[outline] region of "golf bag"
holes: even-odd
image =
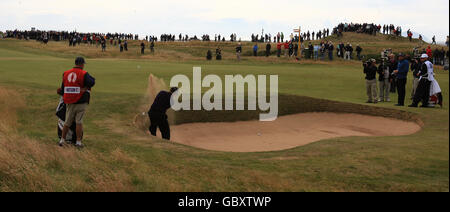
[[[443,97],[441,91],[441,89],[437,81],[435,79],[433,80],[432,81],[430,87],[430,94],[429,105],[431,106],[440,105],[442,108],[443,106]]]
[[[66,117],[66,105],[63,100],[63,98],[60,98],[60,100],[56,110],[56,116],[58,117],[57,130],[58,136],[61,140],[62,135],[62,131],[65,123]],[[65,138],[66,142],[70,142],[75,143],[77,139],[76,130],[76,124],[74,121],[70,126],[69,130]]]

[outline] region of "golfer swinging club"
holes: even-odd
[[[63,81],[61,87],[64,102],[67,108],[66,113],[66,118],[64,126],[62,132],[62,136],[59,145],[62,146],[64,145],[66,136],[71,124],[75,121],[76,125],[76,130],[77,140],[75,146],[81,148],[83,147],[82,140],[83,129],[82,125],[83,121],[83,117],[90,100],[90,92],[91,88],[95,85],[95,78],[91,77],[87,72],[83,70],[85,63],[86,65],[84,58],[78,57],[75,61],[76,66],[72,69],[64,72],[63,77]]]
[[[158,126],[160,130],[162,135],[162,139],[170,140],[170,129],[169,124],[167,118],[166,112],[171,106],[171,98],[172,94],[176,92],[179,89],[175,87],[172,87],[169,92],[165,91],[161,91],[156,97],[148,113],[150,120],[150,125],[149,130],[151,134],[151,135],[156,136],[156,133]]]

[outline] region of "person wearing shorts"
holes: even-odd
[[[66,120],[62,132],[62,136],[59,145],[62,146],[65,144],[65,139],[68,131],[73,122],[77,123],[76,124],[76,130],[77,140],[75,146],[79,147],[83,147],[82,141],[83,129],[83,119],[90,100],[90,93],[91,89],[95,84],[95,78],[89,75],[89,73],[83,70],[86,63],[83,57],[78,57],[75,62],[76,67],[63,73],[63,81],[61,87],[61,93],[63,96],[64,103],[66,104]]]

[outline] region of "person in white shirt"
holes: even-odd
[[[418,102],[422,102],[421,108],[422,107],[429,107],[428,103],[430,95],[430,85],[431,83],[434,79],[433,64],[429,61],[428,60],[428,55],[426,54],[422,54],[421,59],[422,65],[421,65],[419,73],[417,73],[417,76],[419,76],[419,84],[413,99],[413,103],[408,107],[418,107]]]

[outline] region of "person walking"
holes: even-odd
[[[62,131],[62,135],[61,139],[58,144],[62,146],[66,143],[65,139],[71,124],[75,121],[76,125],[76,130],[77,140],[75,146],[81,148],[83,147],[82,141],[83,131],[83,119],[85,115],[86,110],[90,101],[90,97],[91,89],[95,84],[95,78],[89,75],[89,73],[83,70],[86,64],[84,58],[78,57],[75,61],[75,67],[65,72],[64,72],[62,81],[61,90],[63,96],[63,100],[66,105],[66,118],[64,126]]]
[[[404,106],[405,95],[406,91],[407,75],[407,74],[409,70],[409,64],[408,60],[405,59],[405,55],[401,52],[398,57],[399,62],[398,63],[397,69],[392,72],[396,75],[397,83],[398,99],[398,103],[394,106]]]
[[[167,91],[161,91],[156,97],[149,111],[148,110],[148,114],[150,121],[150,125],[149,130],[152,136],[156,136],[157,129],[159,128],[163,139],[170,140],[170,127],[168,121],[168,117],[166,114],[167,110],[171,107],[171,98],[174,93],[179,89],[174,87]]]

